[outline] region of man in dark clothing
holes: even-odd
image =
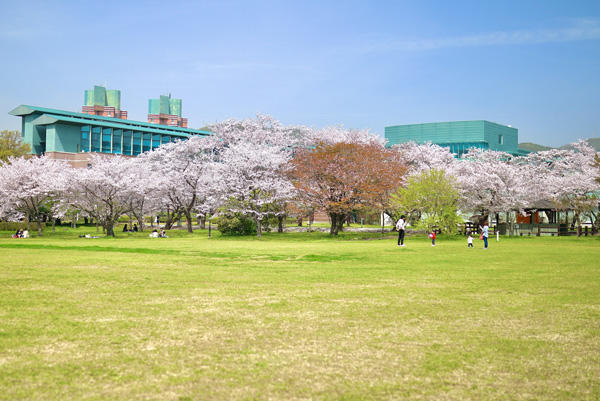
[[[405,215],[401,215],[401,216],[397,223],[396,224],[396,229],[397,229],[399,233],[398,240],[398,246],[405,246],[404,243],[405,230],[406,224],[405,219]]]

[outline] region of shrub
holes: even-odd
[[[0,231],[15,231],[15,233],[17,229],[22,229],[22,230],[28,227],[28,224],[24,222],[0,222]]]
[[[256,224],[254,220],[240,214],[236,214],[232,215],[222,215],[217,218],[213,220],[218,226],[218,230],[224,235],[252,235],[256,233]]]

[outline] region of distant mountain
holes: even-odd
[[[587,141],[588,143],[596,149],[596,151],[600,151],[600,138],[589,138]]]
[[[523,142],[525,143],[520,143],[518,144],[518,148],[526,150],[533,152],[543,151],[553,149],[550,147],[529,142]]]
[[[600,151],[600,138],[590,138],[586,140],[585,141],[593,147],[596,151]],[[570,148],[570,144],[568,144],[560,147],[559,149],[566,149]]]
[[[519,143],[518,148],[534,152],[549,150],[554,148],[529,142],[525,142],[523,143]],[[600,138],[590,138],[586,140],[591,146],[595,148],[595,150],[600,152]],[[558,148],[560,149],[569,149],[569,143]]]

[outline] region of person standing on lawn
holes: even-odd
[[[488,247],[488,240],[489,226],[488,222],[485,222],[483,227],[479,226],[479,227],[482,231],[482,238],[484,242],[484,249],[487,249]]]
[[[406,226],[405,215],[401,215],[400,219],[397,221],[396,225],[396,229],[397,229],[399,234],[398,239],[398,246],[402,246],[403,247],[405,246],[404,242],[405,230]]]
[[[435,230],[432,230],[429,235],[429,237],[432,241],[432,246],[435,246],[436,234]]]

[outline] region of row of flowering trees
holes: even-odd
[[[359,210],[390,212],[396,204],[405,213],[407,193],[398,190],[418,180],[418,176],[432,171],[442,174],[430,174],[434,180],[424,185],[427,198],[413,200],[415,204],[439,205],[441,196],[456,190],[456,197],[449,197],[461,211],[489,213],[535,207],[542,202],[552,201],[557,207],[575,210],[580,214],[597,206],[598,183],[595,179],[597,170],[592,165],[596,152],[584,143],[576,143],[571,149],[540,152],[522,157],[512,157],[506,153],[474,150],[458,160],[444,148],[430,144],[420,145],[409,143],[389,149],[379,137],[365,130],[349,130],[338,127],[315,130],[301,126],[285,126],[271,117],[258,115],[255,119],[223,121],[211,127],[212,135],[168,144],[135,158],[94,155],[89,169],[71,169],[65,163],[47,158],[13,159],[0,164],[0,219],[24,219],[37,224],[41,236],[43,215],[58,217],[76,211],[91,217],[104,227],[108,235],[114,235],[114,227],[120,216],[127,214],[134,217],[143,231],[144,216],[165,213],[167,228],[182,217],[186,220],[188,232],[192,231],[192,217],[231,213],[244,215],[255,220],[259,237],[264,220],[273,216],[281,217],[291,211],[324,210],[331,219],[331,234],[337,235],[349,213]],[[436,195],[434,183],[446,178],[449,187]]]
[[[478,213],[485,217],[493,213],[550,207],[557,210],[572,210],[579,225],[582,215],[587,214],[597,223],[596,214],[598,207],[600,188],[598,166],[594,166],[594,160],[597,156],[595,149],[586,142],[580,141],[564,149],[553,149],[516,157],[503,152],[472,149],[460,159],[453,158],[445,148],[430,144],[418,145],[410,142],[397,147],[410,169],[410,174],[416,174],[433,169],[443,171],[454,181],[458,194],[457,206],[461,211]]]

